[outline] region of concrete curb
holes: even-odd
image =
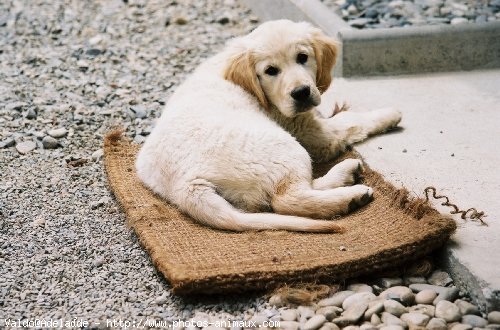
[[[308,21],[323,29],[328,34],[337,37],[342,43],[342,53],[334,73],[347,77],[356,76],[407,74],[427,72],[458,71],[480,69],[500,68],[500,21],[478,24],[447,25],[383,29],[361,30],[353,29],[344,21],[318,0],[243,0],[262,20],[285,18],[297,21]]]

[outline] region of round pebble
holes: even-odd
[[[326,319],[324,315],[318,314],[313,316],[308,320],[305,323],[302,328],[304,330],[316,330],[320,328],[326,321]]]
[[[482,328],[486,327],[487,324],[488,326],[488,321],[485,319],[479,316],[475,315],[463,315],[462,318],[461,323],[470,325],[473,327]]]
[[[383,302],[384,308],[384,310],[389,313],[398,317],[407,312],[407,310],[403,305],[398,302],[394,300],[386,300]]]
[[[42,140],[42,144],[44,149],[56,149],[59,145],[59,141],[54,138],[50,136],[45,136]]]
[[[437,294],[435,291],[426,289],[428,290],[423,290],[416,294],[415,297],[415,302],[418,304],[432,304],[432,303],[437,296]]]
[[[64,128],[56,128],[58,129],[54,129],[47,131],[48,135],[54,138],[61,138],[67,135],[67,130]]]
[[[37,146],[35,142],[31,141],[27,141],[23,142],[16,144],[16,150],[21,154],[26,154],[34,150]]]
[[[449,301],[443,300],[437,303],[435,311],[435,316],[439,318],[443,318],[446,322],[455,322],[460,320],[461,318],[459,307]]]
[[[488,314],[488,321],[491,323],[496,324],[500,324],[500,311],[493,311]]]

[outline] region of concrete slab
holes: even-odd
[[[458,284],[467,292],[486,310],[500,310],[500,91],[500,70],[489,70],[472,72],[360,79],[337,78],[330,89],[325,93],[320,107],[324,113],[330,111],[335,101],[347,101],[351,106],[352,111],[363,111],[384,107],[395,107],[403,111],[402,131],[375,137],[357,146],[369,165],[379,171],[397,186],[403,186],[421,197],[426,186],[435,186],[439,193],[446,195],[461,208],[475,207],[489,215],[484,219],[490,226],[481,226],[473,222],[466,222],[455,216],[460,228],[442,255],[443,266],[447,267]],[[433,202],[442,213],[449,213],[450,209],[440,206],[438,202]]]

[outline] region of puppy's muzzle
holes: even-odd
[[[311,94],[311,90],[310,86],[304,85],[294,88],[290,94],[294,101],[295,111],[300,112],[304,112],[311,109],[314,106],[318,105],[314,99]]]

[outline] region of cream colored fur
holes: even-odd
[[[311,160],[322,161],[334,158],[347,146],[397,125],[401,118],[399,111],[387,109],[364,113],[342,112],[329,119],[322,119],[313,108],[320,103],[320,94],[328,88],[337,51],[335,42],[307,23],[294,23],[283,19],[263,24],[248,35],[232,40],[223,51],[205,62],[178,88],[167,104],[156,126],[140,151],[136,164],[138,176],[147,186],[171,203],[200,222],[216,228],[238,231],[268,229],[319,232],[342,231],[335,221],[315,220],[311,218],[330,219],[369,202],[373,196],[371,188],[353,182],[363,168],[360,160],[348,159],[333,167],[324,177],[312,180]],[[309,86],[310,95],[299,102],[290,95],[301,86]],[[270,67],[278,69],[278,73],[273,75]]]

